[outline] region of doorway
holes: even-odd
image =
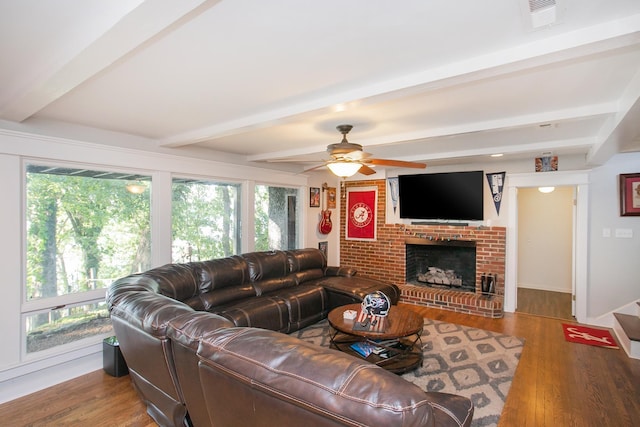
[[[575,188],[575,207],[572,263],[574,295],[572,303],[576,320],[583,323],[587,322],[587,284],[588,262],[587,244],[588,236],[588,211],[589,175],[588,171],[562,171],[544,173],[528,173],[507,175],[506,191],[507,205],[506,265],[505,280],[505,293],[504,306],[505,312],[515,312],[518,305],[518,196],[519,189],[543,186],[571,186]]]
[[[559,187],[533,188],[519,188],[518,193],[518,261],[517,291],[518,301],[517,312],[570,320],[574,320],[572,307],[573,283],[573,242],[575,186],[561,186]]]

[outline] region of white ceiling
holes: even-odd
[[[300,170],[326,158],[325,147],[342,139],[334,127],[345,122],[354,125],[348,141],[361,144],[376,157],[425,162],[429,164],[465,163],[500,151],[507,158],[535,157],[545,152],[586,157],[586,164],[597,165],[620,151],[640,151],[640,0],[536,0],[536,5],[553,5],[532,15],[528,0],[403,0],[266,0],[138,0],[132,1],[74,0],[0,0],[0,127],[106,143],[125,140],[128,146],[248,162]],[[533,29],[532,20],[556,12],[551,24]],[[270,163],[277,159],[302,163]]]

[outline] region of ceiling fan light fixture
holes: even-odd
[[[133,182],[135,183],[130,183],[125,186],[126,190],[129,192],[133,194],[142,194],[146,189],[146,185],[140,182]]]
[[[344,178],[350,177],[356,174],[361,167],[361,163],[352,162],[338,161],[328,162],[327,166],[333,174],[339,177]]]

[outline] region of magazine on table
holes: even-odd
[[[365,358],[372,354],[372,353],[377,355],[383,358],[388,358],[388,350],[383,347],[377,346],[371,342],[365,341],[361,341],[363,342],[358,342],[351,344],[351,348],[363,357]]]

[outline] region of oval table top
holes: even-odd
[[[409,309],[398,306],[392,306],[385,320],[386,324],[385,331],[383,332],[365,331],[352,329],[357,319],[349,320],[343,318],[343,312],[347,310],[361,311],[361,304],[356,303],[335,308],[328,314],[328,320],[331,326],[336,330],[346,334],[373,339],[395,339],[421,333],[424,325],[424,319],[415,312]]]

